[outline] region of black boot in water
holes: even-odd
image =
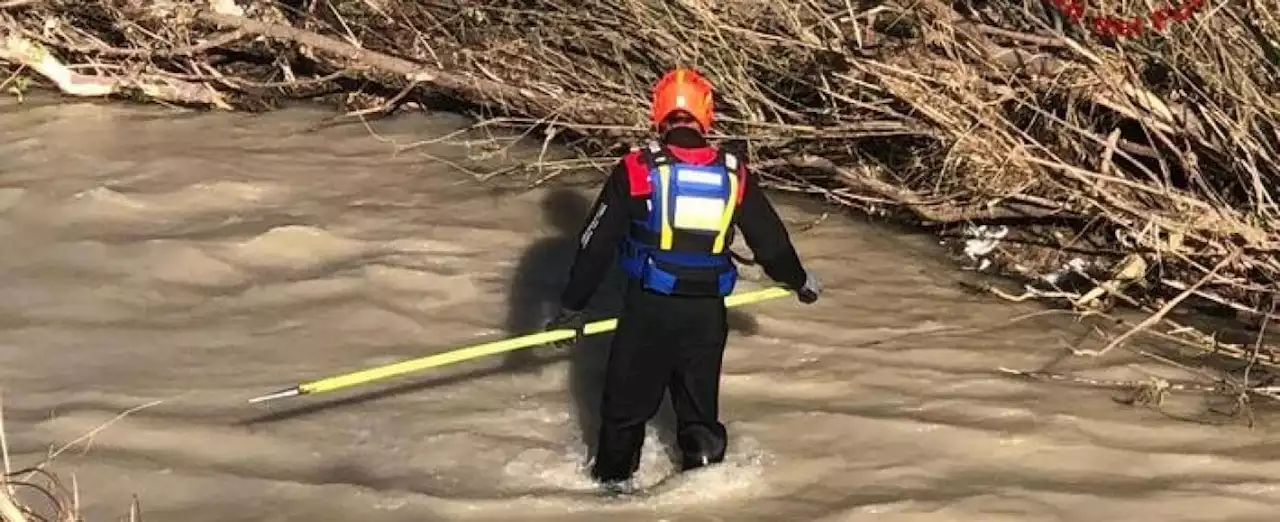
[[[678,437],[678,443],[683,454],[682,471],[687,471],[722,462],[726,452],[726,442],[724,436],[719,436],[706,427],[699,425],[694,425],[682,430]]]

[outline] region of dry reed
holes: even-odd
[[[57,475],[48,471],[41,466],[16,470],[12,469],[2,403],[0,403],[0,464],[2,468],[0,475],[0,521],[7,522],[76,522],[80,520],[75,500],[75,494],[63,486]],[[43,480],[32,480],[37,475]]]
[[[111,425],[138,411],[161,404],[163,400],[155,401],[131,408],[117,415],[110,420],[55,450],[51,448],[48,454],[41,462],[19,469],[12,469],[3,404],[0,399],[0,522],[83,522],[78,486],[73,473],[70,487],[66,486],[59,473],[50,470],[52,462],[61,454],[77,444],[91,442],[93,437]],[[129,513],[124,519],[128,522],[136,522],[142,519],[138,498],[134,496]]]

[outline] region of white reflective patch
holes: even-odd
[[[580,247],[585,248],[588,244],[600,222],[600,221],[608,206],[602,202],[598,210],[591,221],[585,229],[583,233],[580,237]]]
[[[714,186],[718,187],[723,185],[724,181],[724,176],[719,173],[681,169],[677,171],[677,178],[678,182],[683,182]]]
[[[675,197],[675,211],[672,226],[677,229],[707,231],[719,231],[725,204],[721,199],[689,196]]]

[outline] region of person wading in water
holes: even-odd
[[[646,423],[655,416],[668,389],[677,419],[677,439],[684,471],[723,461],[727,447],[726,427],[719,420],[719,384],[728,328],[724,297],[733,292],[738,274],[729,248],[738,229],[767,276],[796,292],[801,303],[814,303],[822,290],[816,278],[803,267],[783,222],[741,160],[706,141],[713,119],[712,85],[696,71],[680,68],[665,74],[654,87],[650,117],[660,138],[630,152],[620,160],[603,186],[579,235],[578,249],[560,300],[561,311],[546,323],[547,329],[576,329],[580,340],[585,321],[583,312],[617,254],[628,279],[621,315],[611,343],[600,410],[601,419],[592,477],[610,492],[626,492],[634,489],[632,478],[639,465]]]

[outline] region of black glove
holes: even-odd
[[[802,287],[796,290],[798,298],[803,304],[810,304],[816,301],[819,297],[821,293],[821,284],[813,274],[806,270],[806,279]]]
[[[545,325],[544,330],[549,331],[564,329],[571,329],[575,331],[575,335],[571,340],[553,342],[552,344],[557,347],[562,347],[573,344],[577,344],[584,335],[585,319],[585,312],[566,309],[561,309],[559,313],[548,321]]]

